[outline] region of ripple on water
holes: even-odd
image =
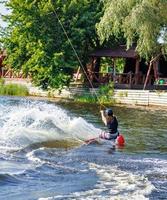
[[[16,185],[20,183],[22,181],[16,176],[18,175],[6,174],[0,174],[0,184],[1,186],[6,185]]]
[[[85,200],[83,199],[89,200],[93,199],[100,200],[102,199],[107,200],[113,200],[117,199],[122,200],[130,200],[128,199],[136,200],[140,199],[143,200],[148,198],[146,196],[150,194],[155,188],[154,187],[149,180],[145,177],[137,174],[133,174],[129,172],[123,171],[119,169],[116,167],[105,165],[103,166],[92,163],[89,164],[89,169],[96,172],[97,175],[99,179],[96,184],[95,184],[93,189],[80,192],[75,192],[68,195],[62,195],[64,196],[59,195],[52,197],[43,198],[39,198],[39,200],[43,200],[49,199],[47,200],[56,199],[64,199],[73,200],[71,199],[80,200]]]

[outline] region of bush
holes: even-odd
[[[103,104],[104,103],[113,103],[113,99],[112,98],[114,94],[114,86],[113,82],[110,82],[107,84],[99,87],[98,95],[98,99],[99,103]]]
[[[5,81],[4,79],[0,78],[0,85],[4,85]]]
[[[5,85],[0,83],[0,95],[4,95],[19,96],[27,96],[29,95],[28,88],[26,86],[15,84],[7,84]]]
[[[113,98],[112,98],[114,94],[114,86],[112,82],[110,82],[107,84],[99,87],[99,89],[96,94],[89,94],[77,95],[74,97],[75,101],[80,102],[97,103],[104,104],[108,104],[108,103],[110,104],[115,102]]]

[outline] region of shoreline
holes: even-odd
[[[112,97],[114,101],[114,104],[110,103],[107,105],[114,106],[124,107],[131,108],[135,108],[151,110],[167,110],[167,91],[159,91],[139,90],[115,89],[114,92],[114,96]],[[11,83],[26,86],[29,92],[29,95],[21,98],[26,98],[38,100],[45,100],[53,102],[71,102],[81,104],[91,104],[98,105],[100,104],[79,101],[75,100],[75,96],[76,94],[81,95],[89,95],[93,95],[93,93],[92,89],[80,88],[74,87],[63,89],[61,93],[55,90],[47,91],[45,91],[37,87],[33,86],[30,80],[6,79],[4,84],[9,84]],[[108,104],[103,104],[106,105]]]
[[[31,100],[42,101],[47,101],[55,103],[64,103],[77,104],[75,103],[82,105],[91,105],[98,106],[101,104],[97,103],[92,103],[86,102],[76,101],[73,99],[58,97],[51,98],[51,97],[38,96],[34,95],[36,96],[31,95],[27,96],[16,96],[4,95],[0,95],[0,97],[19,98]],[[158,110],[167,111],[167,107],[160,106],[154,105],[147,106],[143,105],[139,105],[125,104],[113,103],[115,104],[103,104],[107,107],[122,107],[134,109],[147,110],[155,111]]]

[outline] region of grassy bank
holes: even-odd
[[[9,83],[11,84],[5,84],[5,82],[2,78],[0,81],[0,95],[4,95],[19,96],[27,96],[29,95],[28,88],[26,86],[17,84]]]

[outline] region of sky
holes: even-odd
[[[5,8],[5,6],[4,5],[0,3],[0,14],[4,14],[2,15],[7,14],[10,12]],[[5,21],[4,23],[2,19],[0,15],[0,25],[4,27],[5,25],[6,27]]]

